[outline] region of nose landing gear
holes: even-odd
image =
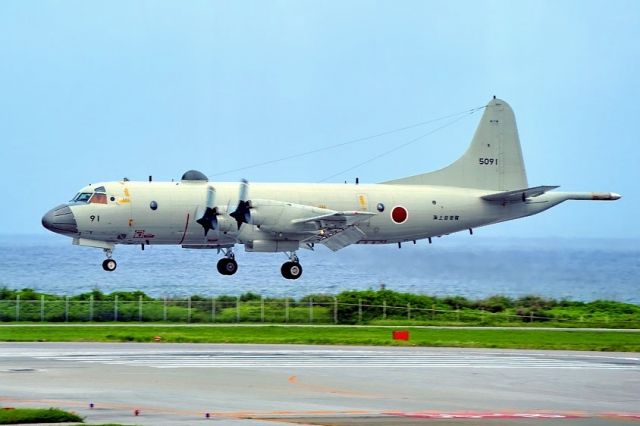
[[[289,256],[289,261],[284,263],[281,268],[281,272],[282,276],[286,279],[290,279],[294,280],[300,278],[301,274],[302,276],[303,269],[295,252],[291,252]]]
[[[236,273],[238,268],[238,264],[235,260],[235,256],[231,249],[227,249],[225,253],[225,257],[219,260],[217,264],[217,269],[220,274],[225,275],[232,275]]]
[[[104,249],[105,254],[108,258],[104,260],[102,264],[102,268],[106,271],[111,272],[115,270],[117,266],[117,262],[113,259],[112,258],[112,250],[110,249]]]

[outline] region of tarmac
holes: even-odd
[[[300,424],[350,426],[371,425],[550,425],[640,425],[640,354],[560,351],[395,347],[308,346],[298,345],[53,343],[0,343],[0,407],[56,407],[71,410],[86,418],[88,424],[113,423],[144,425],[199,425],[209,422],[219,425],[285,425]]]

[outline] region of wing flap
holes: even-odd
[[[363,238],[366,234],[356,226],[350,226],[342,231],[334,234],[331,236],[321,241],[319,241],[333,251],[337,251],[351,244],[355,243]]]

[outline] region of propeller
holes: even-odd
[[[235,210],[229,215],[236,220],[238,229],[240,229],[241,225],[248,222],[249,209],[251,208],[250,201],[246,198],[248,198],[248,182],[246,179],[242,179],[240,183],[239,194],[239,199],[238,204]]]
[[[211,186],[207,186],[206,208],[202,217],[196,221],[199,224],[204,228],[204,234],[206,237],[210,229],[215,229],[216,217],[218,213],[216,207],[214,207],[215,195],[215,189]]]

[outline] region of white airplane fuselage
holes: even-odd
[[[469,148],[461,158],[444,169],[379,184],[241,183],[213,183],[198,171],[188,171],[178,182],[135,182],[126,180],[93,184],[81,189],[71,202],[57,207],[45,214],[42,223],[47,229],[73,238],[74,244],[102,248],[108,256],[102,267],[110,272],[117,266],[111,255],[115,244],[137,244],[142,245],[171,244],[191,248],[217,248],[225,251],[225,258],[218,263],[219,272],[226,275],[235,274],[237,267],[231,248],[238,243],[244,245],[246,251],[289,253],[290,261],[281,266],[284,278],[297,279],[303,271],[295,252],[300,248],[313,249],[316,244],[322,244],[335,251],[352,244],[388,244],[425,239],[536,214],[567,200],[617,200],[620,195],[607,192],[553,192],[557,186],[529,187],[513,112],[506,102],[495,98],[488,103]]]
[[[377,212],[360,228],[366,235],[356,243],[367,244],[381,244],[402,242],[434,237],[539,213],[567,199],[564,193],[545,194],[530,202],[504,205],[486,202],[480,198],[492,191],[433,186],[410,186],[378,184],[319,184],[251,183],[251,198],[275,200],[339,211]],[[204,208],[204,197],[208,182],[121,182],[100,183],[83,188],[80,192],[93,192],[93,187],[106,187],[107,204],[81,203],[69,205],[77,223],[77,234],[73,237],[123,244],[142,244],[223,245],[260,240],[278,240],[278,232],[261,230],[258,226],[243,224],[240,230],[212,231],[206,237],[197,221]],[[216,190],[217,199],[225,200],[224,205],[237,199],[238,183],[211,184]],[[405,220],[400,215],[395,221],[391,214],[398,206],[407,212]],[[382,205],[382,213],[377,210],[377,205]],[[150,207],[152,202],[156,203],[155,210]]]

